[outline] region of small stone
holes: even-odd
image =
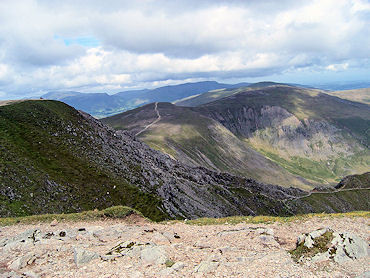
[[[132,272],[131,273],[129,277],[132,278],[140,278],[145,276],[139,271],[134,271]]]
[[[19,270],[23,268],[28,265],[30,265],[36,260],[36,256],[33,254],[28,254],[18,258],[12,262],[9,266],[10,269],[15,270]]]
[[[269,235],[260,235],[259,240],[260,238],[261,243],[265,245],[274,247],[278,247],[280,246],[278,242],[277,242],[273,236]]]
[[[59,223],[58,222],[55,218],[50,224],[50,226],[55,226]]]
[[[74,261],[75,263],[78,267],[83,264],[87,263],[95,259],[99,259],[99,255],[97,253],[86,250],[81,248],[75,247],[74,248]]]
[[[32,271],[26,271],[28,272],[23,272],[22,274],[29,278],[40,278],[40,276]]]
[[[197,267],[196,265],[194,272],[197,273],[208,273],[216,270],[219,265],[219,262],[211,261],[202,261]]]
[[[179,239],[181,237],[176,233],[174,233],[174,238]]]
[[[363,273],[356,277],[354,278],[369,278],[370,276],[370,271],[367,271]]]
[[[308,234],[310,235],[312,239],[314,239],[321,236],[327,232],[328,231],[333,231],[328,228],[321,228],[323,229],[319,229],[311,232]]]
[[[218,249],[220,252],[222,254],[226,252],[231,250],[230,246],[224,246],[226,247],[222,247]]]
[[[140,257],[143,261],[147,263],[158,264],[164,264],[167,260],[168,259],[165,251],[163,247],[157,246],[153,246],[155,247],[147,247],[141,251],[140,256]]]
[[[25,277],[20,275],[16,272],[12,271],[8,272],[1,273],[2,277],[1,275],[0,277],[13,278],[21,278]]]
[[[185,267],[185,263],[181,262],[177,262],[170,268],[172,269],[176,271],[177,271],[184,268]]]
[[[158,233],[154,234],[151,240],[156,243],[158,244],[162,244],[171,243],[171,241],[169,237],[164,234]]]
[[[321,253],[317,254],[313,257],[312,258],[312,262],[321,262],[326,261],[330,259],[330,256],[328,252],[324,252],[326,253]]]
[[[274,235],[274,231],[270,228],[257,228],[256,231],[256,233],[263,235],[268,235],[272,236]]]
[[[122,255],[118,254],[115,254],[111,255],[104,255],[100,256],[101,260],[106,261],[112,261],[119,257],[122,257]]]
[[[304,246],[308,248],[312,248],[314,243],[314,241],[309,234],[305,239],[304,244]]]

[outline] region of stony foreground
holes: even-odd
[[[220,225],[198,226],[179,223],[156,224],[135,216],[125,221],[112,220],[88,222],[57,222],[28,225],[15,225],[0,228],[0,277],[370,277],[370,261],[368,256],[354,260],[350,259],[340,264],[330,260],[314,262],[310,259],[300,263],[295,263],[288,251],[295,248],[298,236],[320,228],[327,227],[335,231],[355,234],[366,242],[367,248],[370,240],[369,225],[369,218],[312,218],[285,223],[257,224],[242,223],[235,225]]]

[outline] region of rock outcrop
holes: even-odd
[[[300,235],[297,241],[297,247],[290,252],[297,261],[302,261],[308,259],[317,262],[328,260],[332,260],[337,263],[341,264],[349,260],[354,260],[368,256],[368,244],[362,239],[356,235],[346,232],[335,232],[329,228],[324,228],[312,232]]]

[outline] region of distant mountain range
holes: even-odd
[[[200,95],[206,99],[204,100],[197,99],[197,106],[201,102],[205,103],[209,101],[205,93],[210,92],[212,97],[216,97],[213,91],[218,90],[222,90],[222,98],[228,93],[235,93],[234,89],[247,87],[250,89],[258,88],[272,85],[283,84],[283,83],[268,82],[227,84],[221,83],[214,81],[205,81],[203,82],[188,83],[161,87],[154,89],[133,90],[121,92],[111,95],[104,93],[83,93],[72,91],[62,91],[50,92],[42,96],[43,99],[59,100],[79,110],[83,110],[97,118],[102,118],[114,115],[153,102],[170,102],[182,105],[191,106],[194,97]],[[317,88],[331,90],[335,88],[344,90],[350,88],[354,89],[359,88],[370,87],[370,83],[363,82],[361,83],[327,84],[315,86]],[[314,89],[313,86],[294,84],[285,84],[287,85],[296,86],[304,88]]]
[[[84,93],[68,91],[49,92],[41,97],[45,99],[64,101],[67,104],[72,106],[78,110],[82,110],[98,118],[105,117],[129,110],[145,104],[158,101],[167,102],[171,102],[213,90],[224,88],[235,88],[249,85],[249,83],[229,84],[223,84],[213,81],[203,81],[205,82],[188,83],[170,86],[166,86],[150,90],[148,89],[120,92],[113,95],[109,95],[105,93]]]

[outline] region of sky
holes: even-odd
[[[135,1],[115,0],[66,0],[62,1],[40,0],[0,0],[0,99],[7,99],[39,96],[49,91],[70,90],[85,92],[104,92],[111,93],[133,89],[152,88],[172,84],[210,80],[230,83],[245,82],[254,82],[266,80],[307,84],[350,81],[370,81],[370,0],[278,0],[221,1],[213,0],[141,0]]]

